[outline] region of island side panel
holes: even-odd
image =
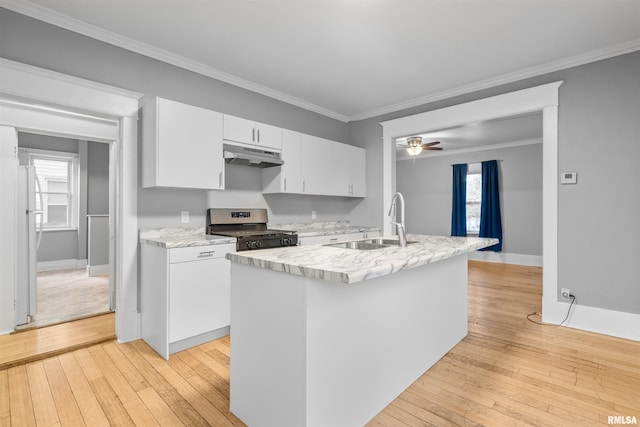
[[[144,340],[150,346],[162,357],[167,360],[169,359],[169,303],[168,272],[169,268],[168,257],[168,249],[148,244],[139,244],[141,260],[140,285],[141,335]]]
[[[301,277],[231,262],[231,346],[230,369],[230,411],[249,426],[305,426],[306,420],[306,290]]]
[[[467,254],[348,286],[319,280],[307,280],[308,294],[307,333],[308,343],[307,426],[357,426],[365,424],[435,363],[467,334]]]

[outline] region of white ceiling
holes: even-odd
[[[542,142],[542,112],[537,112],[530,114],[517,116],[476,123],[471,123],[463,126],[426,133],[418,135],[423,138],[423,143],[434,141],[441,141],[436,147],[442,147],[443,151],[423,151],[417,156],[410,156],[401,145],[406,144],[406,138],[395,139],[399,147],[396,153],[398,160],[413,158],[431,157],[456,153],[474,151],[482,149],[515,146]]]
[[[640,49],[640,0],[254,0],[0,0],[0,6],[241,86],[344,121],[361,119],[447,97]]]

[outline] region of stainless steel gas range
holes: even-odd
[[[206,233],[210,235],[222,235],[237,238],[236,250],[241,251],[281,247],[294,246],[298,245],[298,236],[294,231],[271,230],[267,228],[268,217],[266,209],[240,209],[212,208],[207,210],[206,221]]]

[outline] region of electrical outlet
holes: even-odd
[[[189,215],[189,211],[182,211],[181,214],[181,223],[183,224],[187,224],[190,222]]]
[[[569,288],[562,288],[561,291],[561,298],[565,300],[570,300],[571,293]]]
[[[312,210],[311,213],[311,219],[316,219],[317,217],[316,211],[314,210]]]

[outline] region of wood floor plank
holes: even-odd
[[[27,364],[26,368],[31,396],[33,403],[34,413],[37,426],[47,426],[52,425],[60,421],[56,407],[46,374],[42,362],[38,361],[33,363]]]
[[[144,403],[160,426],[183,426],[185,425],[181,420],[152,387],[148,387],[137,392],[140,398]]]
[[[53,396],[58,415],[62,426],[82,426],[86,425],[61,365],[57,357],[51,357],[42,361]]]
[[[86,378],[76,356],[78,352],[68,353],[58,356],[61,365],[66,376],[79,408],[85,422],[89,426],[109,426],[109,422],[89,383]]]
[[[13,367],[8,370],[9,396],[9,400],[11,416],[11,424],[18,426],[31,426],[35,425],[35,417],[33,409],[33,404],[29,389],[27,374],[25,366],[21,366]]]
[[[131,388],[136,392],[148,388],[149,384],[138,370],[127,358],[121,350],[123,346],[119,346],[116,342],[112,341],[102,345],[102,347],[113,363],[122,374]]]
[[[105,350],[105,345],[95,346],[91,355],[103,373],[105,378],[118,399],[129,415],[135,425],[158,425],[153,417],[142,403],[138,395],[125,376],[125,373],[132,370],[129,366],[117,366],[111,359]]]
[[[136,350],[129,353],[125,353],[130,360],[134,363],[143,374],[145,378],[158,394],[185,425],[207,425],[206,421],[200,414],[179,392],[162,374],[161,371],[167,369],[166,362],[145,343],[142,340],[127,344]],[[156,369],[158,366],[161,370]]]
[[[4,420],[10,418],[11,411],[10,406],[9,384],[8,377],[8,370],[0,370],[0,419]]]
[[[103,376],[89,381],[91,387],[107,418],[110,425],[117,426],[133,426],[135,425],[128,412],[120,401],[108,382]]]

